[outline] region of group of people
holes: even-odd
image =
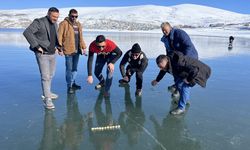
[[[77,10],[73,9],[70,10],[68,16],[60,23],[58,28],[57,22],[59,15],[59,10],[52,6],[48,11],[46,16],[35,20],[27,27],[23,33],[30,45],[30,49],[34,51],[40,72],[43,95],[42,96],[45,108],[50,109],[54,109],[55,107],[52,100],[58,98],[58,95],[51,91],[51,82],[55,72],[55,57],[56,53],[65,57],[67,92],[72,95],[77,90],[82,88],[75,82],[77,73],[78,63],[80,55],[86,55],[86,49],[87,47],[82,34],[82,26],[78,20],[78,14]],[[196,84],[196,83],[204,87],[206,86],[206,82],[211,73],[210,67],[198,60],[198,53],[186,32],[180,29],[173,28],[168,22],[164,22],[161,26],[163,36],[161,40],[164,44],[166,48],[166,54],[157,56],[156,63],[161,70],[155,80],[151,81],[154,87],[163,77],[167,72],[173,75],[174,79],[174,84],[170,87],[173,89],[173,93],[179,93],[180,95],[178,106],[176,109],[170,111],[171,114],[177,115],[185,112],[185,107],[190,98],[190,88]],[[92,69],[93,60],[95,52],[97,54],[94,73],[99,82],[94,88],[98,89],[104,88],[104,96],[109,97],[111,88],[114,70],[114,65],[122,55],[122,51],[112,40],[108,39],[103,35],[98,35],[94,41],[89,46],[87,66],[88,77],[87,78],[87,82],[93,84]],[[142,96],[143,74],[148,65],[148,60],[145,53],[141,49],[140,44],[136,43],[125,53],[121,61],[119,66],[122,78],[119,82],[121,84],[129,84],[132,74],[136,73],[136,96]],[[102,70],[106,63],[107,64],[106,79],[102,74]]]

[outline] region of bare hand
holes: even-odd
[[[88,76],[87,81],[90,85],[91,84],[93,83],[93,77],[92,76]]]
[[[87,56],[86,51],[86,49],[81,49],[81,53],[85,56]]]
[[[188,82],[186,78],[182,80],[187,84],[190,84],[190,82]]]
[[[42,48],[40,46],[37,50],[43,54],[44,52]]]
[[[113,63],[109,63],[108,65],[108,69],[112,74],[114,71],[114,64]]]
[[[60,56],[64,56],[64,53],[61,51],[62,52],[58,51],[58,53]]]
[[[57,48],[56,47],[56,52],[61,56],[65,55],[64,54],[63,51],[62,51]]]
[[[153,80],[151,83],[152,86],[155,86],[159,83],[155,80]]]
[[[128,76],[124,76],[126,77],[123,77],[123,80],[128,82],[129,80]]]

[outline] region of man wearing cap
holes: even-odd
[[[132,47],[132,49],[128,50],[122,59],[122,60],[120,63],[120,71],[123,78],[124,79],[119,80],[120,83],[123,84],[129,83],[130,81],[131,76],[135,73],[136,73],[136,90],[135,94],[138,96],[141,96],[142,92],[143,74],[143,73],[147,67],[148,63],[148,60],[144,52],[142,51],[141,50],[140,45],[137,43],[135,43]],[[125,72],[125,65],[127,64],[128,62],[128,64]]]
[[[117,60],[121,57],[122,53],[122,52],[118,46],[112,41],[108,39],[106,39],[104,35],[99,35],[95,38],[97,39],[91,43],[89,47],[88,64],[87,62],[88,76],[87,81],[90,85],[91,84],[93,83],[92,70],[92,65],[94,53],[98,54],[97,55],[94,73],[97,78],[98,78],[99,82],[95,87],[97,89],[99,89],[105,86],[105,90],[104,94],[105,96],[109,96],[111,94],[109,93],[112,82],[113,75],[114,69],[114,65]],[[102,74],[102,70],[104,66],[107,62],[107,69],[106,74],[107,72],[106,82]]]

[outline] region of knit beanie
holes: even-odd
[[[134,53],[140,53],[141,51],[140,45],[137,43],[135,43],[132,47],[131,52]]]

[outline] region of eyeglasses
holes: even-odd
[[[71,15],[70,17],[73,18],[78,18],[78,16]]]
[[[97,46],[99,49],[106,47],[104,46]]]

